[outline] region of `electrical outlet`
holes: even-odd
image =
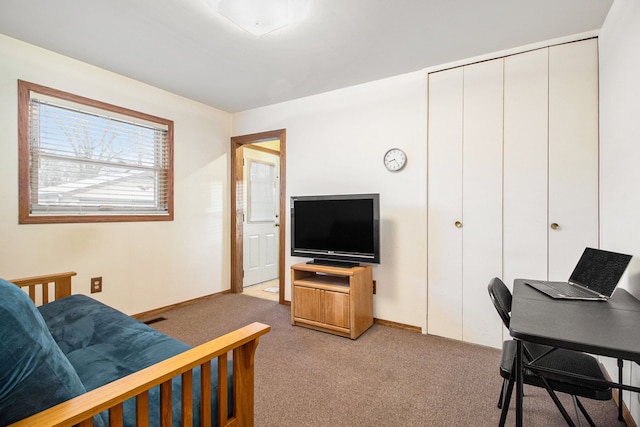
[[[93,277],[95,278],[91,278],[91,293],[97,293],[102,292],[102,277]]]

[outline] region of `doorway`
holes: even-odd
[[[277,284],[279,304],[284,304],[284,282],[285,212],[285,194],[286,182],[285,177],[286,129],[231,137],[231,292],[242,293],[245,285],[271,280]]]

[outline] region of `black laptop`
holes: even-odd
[[[598,249],[586,248],[573,271],[568,282],[558,282],[534,280],[525,280],[525,283],[553,298],[562,299],[597,300],[608,300],[615,290],[620,279],[633,256]]]

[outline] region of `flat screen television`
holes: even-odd
[[[335,265],[348,267],[362,263],[380,263],[379,214],[379,194],[352,194],[348,195],[331,195],[297,196],[291,197],[291,256],[314,258],[310,263]]]

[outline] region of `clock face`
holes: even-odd
[[[402,169],[405,165],[407,160],[406,154],[400,149],[396,148],[392,148],[385,153],[384,159],[384,163],[387,169],[391,171],[398,171]]]

